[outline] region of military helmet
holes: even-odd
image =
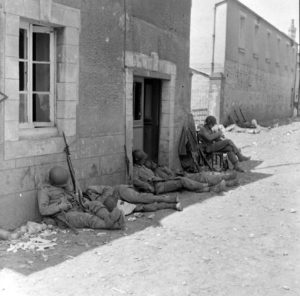
[[[205,123],[206,125],[210,125],[214,126],[217,122],[216,118],[213,116],[209,116],[205,119]]]
[[[141,164],[146,160],[148,156],[144,151],[137,149],[132,152],[133,162],[135,164]]]
[[[61,186],[66,185],[69,179],[69,173],[65,168],[58,166],[52,167],[49,173],[49,180],[52,185],[57,186]]]

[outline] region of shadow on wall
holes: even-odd
[[[162,227],[161,221],[168,216],[176,212],[170,210],[162,210],[155,213],[147,213],[133,221],[127,221],[127,225],[126,230],[122,231],[93,230],[87,231],[80,231],[79,235],[75,235],[71,230],[65,231],[59,231],[56,236],[56,241],[57,245],[52,249],[47,250],[43,252],[37,252],[18,250],[18,253],[7,253],[6,251],[11,242],[5,241],[0,241],[0,273],[2,268],[10,269],[21,274],[20,276],[26,276],[49,267],[54,266],[78,256],[84,252],[97,248],[97,253],[100,247],[109,244],[115,240],[135,233],[143,230],[149,227]],[[180,196],[181,201],[184,208],[200,203],[217,195],[212,193],[190,194],[184,191]],[[243,185],[255,182],[273,175],[267,174],[254,172],[249,172],[239,175],[241,185]],[[247,169],[253,169],[263,162],[252,160],[247,163]],[[234,190],[235,188],[230,189]]]

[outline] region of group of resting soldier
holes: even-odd
[[[218,193],[223,191],[228,187],[234,186],[238,185],[237,175],[236,171],[216,172],[205,171],[191,174],[185,173],[175,173],[167,167],[158,165],[149,159],[146,153],[140,150],[135,150],[133,153],[133,186],[123,185],[119,185],[114,187],[98,185],[89,187],[83,196],[83,200],[79,201],[78,196],[73,193],[69,180],[70,180],[69,172],[64,167],[53,167],[49,173],[49,183],[42,186],[38,192],[38,204],[40,213],[43,217],[46,223],[54,223],[58,224],[63,223],[68,226],[74,228],[115,229],[123,229],[125,225],[124,213],[118,207],[118,201],[123,201],[135,205],[134,212],[148,212],[163,209],[173,209],[179,211],[183,210],[178,195],[166,195],[166,193],[182,190],[197,192],[214,192]]]

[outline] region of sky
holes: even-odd
[[[276,27],[281,31],[287,34],[291,23],[291,19],[295,19],[295,27],[297,28],[296,35],[296,41],[299,42],[299,0],[238,0],[245,5]]]

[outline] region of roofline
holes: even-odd
[[[210,75],[204,72],[198,70],[194,68],[190,68],[190,71],[193,73],[199,74],[208,78],[210,78]]]
[[[244,8],[266,23],[278,32],[283,35],[287,38],[292,42],[298,45],[298,43],[293,39],[285,33],[280,30],[264,18],[248,7],[242,3],[237,0],[224,0],[227,2],[231,1],[235,2],[240,6]]]

